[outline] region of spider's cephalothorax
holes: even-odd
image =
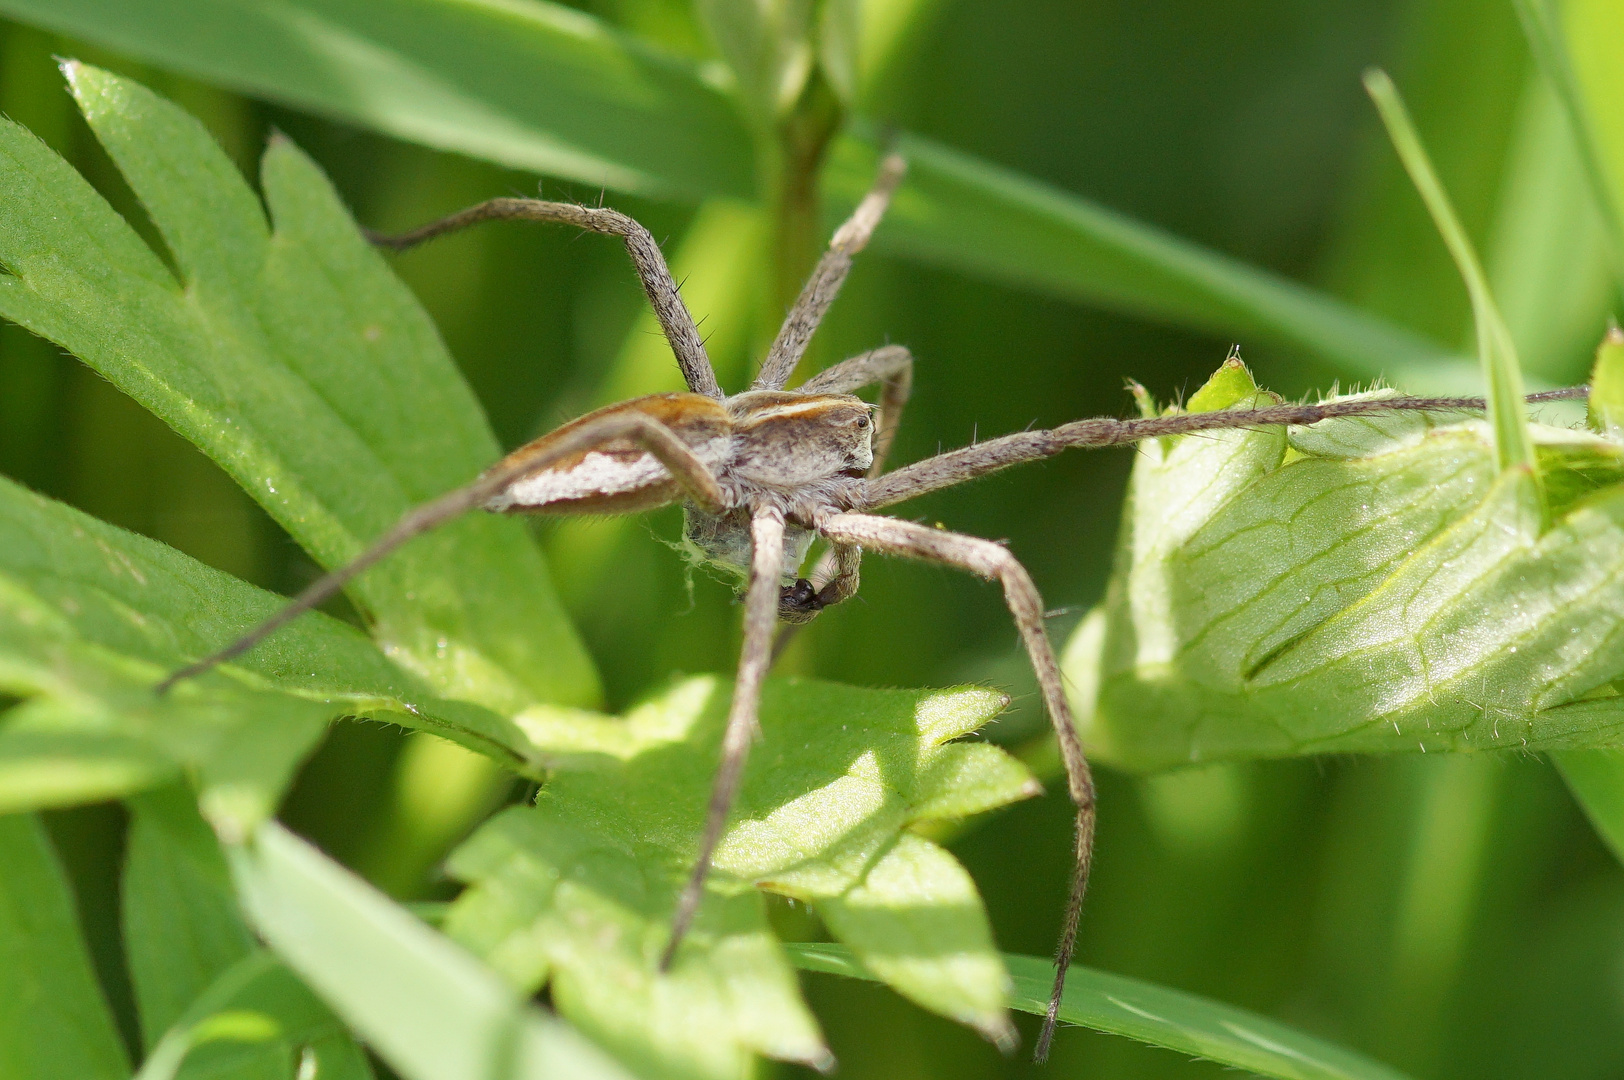
[[[886,346],[833,365],[791,392],[785,388],[859,251],[875,229],[905,168],[900,156],[885,158],[874,187],[839,231],[787,317],[750,390],[730,397],[721,392],[695,325],[653,237],[638,222],[613,210],[528,199],[495,199],[396,239],[373,238],[397,250],[483,220],[524,219],[568,224],[622,237],[690,391],[640,397],[593,412],[515,451],[472,482],[410,512],[352,562],[335,568],[261,626],[168,677],[159,690],[239,655],[417,535],[472,509],[534,513],[630,513],[682,502],[686,512],[685,543],[697,558],[743,580],[745,635],[718,769],[691,875],[676,902],[671,935],[660,965],[671,965],[703,894],[710,859],[725,829],[756,725],[761,686],[773,658],[776,621],[803,622],[855,594],[863,552],[909,557],[960,569],[1000,583],[1056,733],[1076,822],[1074,874],[1056,957],[1056,979],[1035,1055],[1043,1061],[1053,1033],[1088,876],[1094,831],[1094,789],[1044,623],[1043,602],[1029,575],[1005,546],[993,542],[871,512],[1015,464],[1046,458],[1070,447],[1120,445],[1151,437],[1254,425],[1307,424],[1334,416],[1402,409],[1483,408],[1481,400],[1380,398],[1119,420],[1102,417],[996,438],[882,474],[887,451],[911,387],[912,357],[903,347]],[[830,546],[806,579],[797,573],[815,538]],[[851,392],[878,385],[879,405],[871,408]]]

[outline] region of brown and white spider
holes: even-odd
[[[801,623],[856,593],[863,551],[935,562],[999,581],[1034,669],[1059,745],[1075,816],[1075,865],[1056,955],[1056,980],[1035,1057],[1046,1058],[1075,941],[1093,846],[1096,794],[1045,628],[1043,602],[1027,571],[1002,544],[872,512],[1016,464],[1052,456],[1070,447],[1119,445],[1150,437],[1263,424],[1306,424],[1336,416],[1387,410],[1483,408],[1482,399],[1389,397],[1122,420],[1101,417],[993,439],[885,473],[881,471],[911,387],[912,357],[904,347],[886,346],[833,365],[793,390],[785,389],[819,324],[878,224],[906,168],[900,155],[886,156],[872,189],[839,230],[786,318],[750,390],[724,394],[656,241],[637,221],[610,209],[518,198],[493,199],[399,237],[373,239],[397,251],[483,221],[518,219],[566,224],[622,237],[690,391],[630,399],[581,417],[513,452],[472,482],[410,512],[354,561],[317,580],[277,614],[222,650],[175,672],[159,692],[247,650],[412,538],[473,508],[509,513],[620,514],[683,503],[685,543],[698,558],[740,579],[744,598],[744,640],[718,768],[693,869],[678,900],[662,966],[669,964],[699,905],[713,852],[724,830],[756,728],[761,685],[773,658],[775,622]],[[831,546],[809,577],[799,575],[813,540],[821,538]],[[879,385],[879,403],[872,408],[852,391]]]

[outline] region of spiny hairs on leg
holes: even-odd
[[[325,574],[269,618],[220,650],[172,673],[154,688],[160,697],[177,685],[245,652],[294,619],[329,599],[354,578],[408,541],[479,506],[521,478],[548,468],[551,464],[615,439],[629,438],[650,452],[668,469],[695,503],[720,513],[726,497],[717,479],[686,444],[658,420],[637,412],[608,415],[566,434],[542,453],[495,466],[473,482],[407,512],[390,530],[348,563]]]
[[[479,223],[504,220],[527,220],[571,225],[588,230],[621,237],[690,390],[717,399],[724,397],[690,312],[686,307],[657,242],[644,226],[631,217],[610,209],[534,199],[509,197],[489,200],[399,236],[387,236],[368,231],[367,236],[374,244],[399,251]]]
[[[1210,431],[1282,425],[1308,425],[1334,418],[1402,411],[1483,411],[1485,399],[1461,397],[1390,397],[1273,405],[1252,409],[1234,409],[1130,419],[1102,417],[1082,419],[1052,429],[1023,432],[991,439],[905,466],[868,483],[865,508],[876,509],[958,484],[1013,465],[1049,458],[1071,448],[1121,446],[1152,438]],[[1582,398],[1589,393],[1586,385],[1528,395],[1529,403]]]

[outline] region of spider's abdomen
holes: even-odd
[[[629,439],[616,439],[564,459],[514,482],[484,505],[491,511],[600,514],[630,513],[662,507],[680,500],[683,491],[667,469],[652,455]],[[722,402],[700,394],[666,393],[631,399],[582,416],[512,452],[494,468],[501,468],[544,455],[557,441],[581,427],[603,417],[633,411],[648,415],[670,429],[719,477],[724,476],[731,453],[733,422]]]

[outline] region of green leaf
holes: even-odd
[[[1595,361],[1590,381],[1587,416],[1591,428],[1617,439],[1624,436],[1624,333],[1615,326],[1610,329],[1597,349]]]
[[[1624,292],[1624,113],[1616,51],[1624,41],[1624,23],[1616,6],[1606,0],[1568,0],[1557,14],[1548,0],[1513,0],[1535,60],[1561,102],[1602,219],[1602,230],[1615,279],[1615,288]]]
[[[1308,350],[1360,378],[1375,378],[1398,367],[1423,369],[1462,364],[1443,347],[1307,287],[1210,250],[1059,189],[910,134],[898,140],[910,169],[874,242],[879,249],[1059,297],[1143,315],[1235,338],[1259,338]],[[876,157],[872,143],[850,135],[835,142],[825,182],[827,193],[842,206],[854,206],[873,178]]]
[[[238,828],[271,811],[292,770],[334,714],[387,715],[397,723],[449,737],[516,770],[539,775],[544,756],[515,723],[479,707],[435,698],[419,681],[393,665],[359,632],[323,615],[306,616],[236,664],[158,699],[151,687],[186,656],[207,654],[277,610],[283,601],[154,541],[118,529],[0,479],[0,692],[26,699],[0,721],[0,807],[10,810],[100,800],[137,791],[172,778],[180,768],[196,769],[210,816],[234,818]]]
[[[114,0],[0,0],[0,12],[102,44],[180,71],[429,145],[627,192],[751,198],[755,192],[753,153],[744,129],[720,93],[682,62],[653,55],[591,17],[536,0],[518,9],[454,4],[449,0],[294,0],[273,6],[225,3],[144,5],[138,12]],[[1023,288],[1161,319],[1234,338],[1262,338],[1314,352],[1361,379],[1399,369],[1463,366],[1447,349],[1315,290],[1168,234],[1062,190],[917,137],[904,137],[912,171],[875,243],[890,251]],[[835,141],[825,187],[838,202],[854,206],[873,178],[875,152],[870,141],[849,136]],[[606,117],[595,102],[605,99],[639,118]],[[365,73],[351,81],[334,76],[353,64]]]
[[[1616,748],[1559,751],[1551,754],[1551,759],[1590,820],[1596,831],[1617,858],[1624,862],[1624,749]]]
[[[129,1067],[110,1012],[94,974],[67,880],[40,822],[28,815],[0,815],[0,994],[0,1074],[11,1080],[102,1080],[121,1080],[129,1075]]]
[[[1624,731],[1624,703],[1614,685],[1624,667],[1624,446],[1601,435],[1531,426],[1552,517],[1545,526],[1539,493],[1526,470],[1499,473],[1488,424],[1456,414],[1410,414],[1328,421],[1307,429],[1230,430],[1145,444],[1136,459],[1116,569],[1102,610],[1074,636],[1064,660],[1087,739],[1100,756],[1130,768],[1153,769],[1206,761],[1329,752],[1573,748],[1613,745]]]
[[[1260,1075],[1288,1080],[1403,1080],[1403,1075],[1385,1065],[1246,1010],[1140,980],[1074,965],[1069,971],[1059,1017],[1064,1022],[1130,1038]],[[1005,954],[1004,959],[1014,978],[1013,1006],[1036,1015],[1046,1014],[1053,977],[1053,963],[1040,958]],[[879,978],[840,945],[794,942],[785,946],[794,964],[805,970],[875,981]]]
[[[429,146],[621,191],[688,197],[714,194],[748,199],[755,191],[753,153],[743,125],[725,94],[702,78],[691,63],[662,54],[580,12],[542,0],[520,4],[468,4],[445,0],[287,0],[272,5],[244,0],[161,0],[135,5],[116,0],[0,0],[0,13],[241,91]]]
[[[191,791],[182,785],[172,785],[129,800],[131,818],[122,884],[122,922],[127,958],[146,1046],[153,1047],[215,979],[254,949],[254,942],[239,913],[224,860],[212,830],[199,815]]]
[[[207,1080],[220,1076],[282,1078],[305,1074],[325,1080],[372,1080],[374,1074],[364,1052],[325,1005],[270,953],[257,948],[218,974],[158,1042],[134,1080]]]
[[[822,0],[817,13],[817,46],[818,62],[826,80],[843,103],[850,106],[858,94],[862,28],[862,0]]]
[[[0,124],[0,265],[0,313],[69,349],[212,456],[325,566],[347,561],[412,506],[468,480],[499,455],[495,440],[422,309],[361,237],[316,167],[285,141],[275,141],[265,157],[263,180],[274,231],[257,199],[195,120],[137,85],[81,65],[68,65],[71,86],[93,128],[149,210],[183,275],[179,281],[73,170],[18,126]],[[391,657],[453,695],[512,710],[539,700],[583,701],[596,696],[595,677],[548,584],[540,556],[521,524],[480,514],[421,539],[359,579],[349,591]]]
[[[566,1076],[583,1080],[624,1080],[629,1075],[567,1026],[527,1004],[478,961],[300,839],[273,823],[266,823],[246,845],[230,852],[233,876],[252,923],[274,951],[316,991],[404,1080],[443,1080],[448,1077],[530,1080]]]
[[[1534,445],[1529,434],[1521,373],[1512,337],[1501,316],[1476,252],[1429,160],[1395,86],[1383,71],[1367,71],[1364,82],[1380,113],[1391,140],[1457,266],[1471,300],[1483,378],[1488,391],[1488,406],[1500,469],[1533,466]]]
[[[291,1077],[308,1060],[321,1078],[371,1078],[365,1056],[337,1019],[280,962],[257,947],[240,913],[227,864],[213,832],[199,815],[189,790],[176,784],[132,799],[128,851],[122,883],[124,939],[148,1054],[137,1080],[204,1079],[222,1075]]]
[[[696,0],[695,9],[733,73],[746,108],[762,131],[770,130],[771,124],[794,105],[815,63],[810,36],[814,5],[811,0]]]
[[[535,806],[512,808],[491,821],[452,856],[450,870],[472,885],[451,907],[445,927],[528,993],[547,982],[558,1010],[638,1069],[679,1077],[750,1076],[752,1051],[815,1064],[828,1056],[767,925],[761,890],[808,902],[888,983],[921,1004],[1005,1040],[1007,980],[992,944],[982,904],[965,872],[943,849],[905,830],[925,821],[962,817],[1037,793],[1025,767],[989,744],[956,742],[1003,707],[1003,695],[980,689],[923,692],[863,690],[803,680],[772,681],[763,696],[761,737],[755,745],[732,823],[717,852],[704,904],[669,973],[657,972],[676,897],[692,865],[726,714],[726,684],[698,677],[594,731],[581,726],[537,738],[559,748],[572,736],[581,755],[600,754],[597,770],[562,773],[540,793]]]

